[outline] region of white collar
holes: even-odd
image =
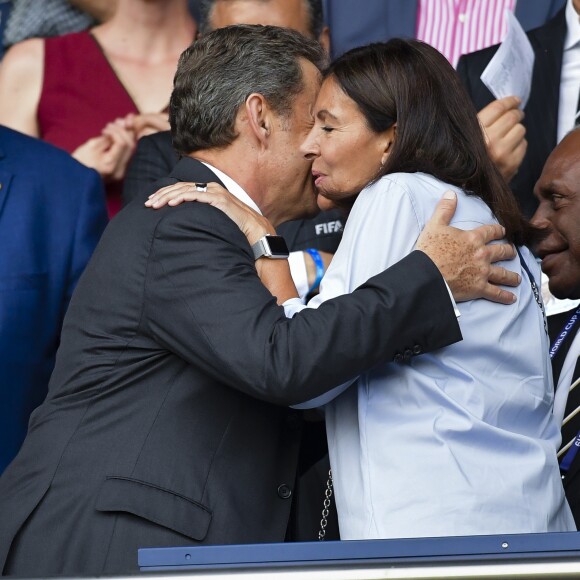
[[[261,215],[263,215],[260,209],[255,202],[241,186],[230,177],[220,170],[208,163],[200,160],[201,164],[202,163],[216,175],[224,185],[227,190],[238,199],[256,211]]]
[[[564,46],[564,50],[567,50],[577,45],[580,41],[580,16],[576,11],[573,5],[573,0],[568,0],[566,6],[565,13],[567,29]]]

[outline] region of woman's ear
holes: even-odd
[[[397,131],[397,125],[395,122],[385,133],[384,150],[381,159],[381,166],[385,165],[387,159],[391,152],[396,139]]]
[[[246,98],[245,106],[249,128],[255,137],[260,143],[265,144],[271,132],[272,116],[269,106],[263,95],[259,93],[253,93]]]

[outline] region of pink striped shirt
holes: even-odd
[[[455,67],[460,56],[501,42],[507,32],[507,21],[505,10],[514,11],[516,0],[418,0],[417,27],[416,38],[436,47]]]

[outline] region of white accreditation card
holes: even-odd
[[[494,96],[498,99],[508,96],[518,96],[522,102],[520,108],[524,108],[530,95],[533,68],[535,56],[529,39],[513,13],[508,11],[508,34],[481,75],[481,80]]]

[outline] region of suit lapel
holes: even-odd
[[[577,477],[580,471],[580,454],[575,457],[565,478],[565,487],[572,481]],[[575,369],[574,370],[572,382],[580,378],[580,357],[576,363]],[[579,385],[576,389],[580,388]]]
[[[0,216],[1,216],[6,200],[8,196],[9,189],[13,178],[13,174],[2,167],[3,165],[3,161],[6,157],[6,152],[0,143]],[[2,140],[5,145],[6,139],[10,138],[7,135],[2,135]],[[3,132],[0,126],[0,132],[4,133]]]
[[[529,37],[534,49],[535,59],[532,86],[530,99],[526,108],[527,140],[535,144],[533,151],[537,151],[538,159],[529,161],[543,165],[543,161],[557,144],[557,133],[560,85],[564,43],[566,32],[565,9],[562,9],[553,19],[544,26],[530,32]]]
[[[559,335],[565,325],[577,308],[576,307],[566,312],[551,316],[548,319],[550,341],[551,345]],[[566,340],[552,361],[552,367],[554,378],[554,385],[556,385],[560,375],[564,361],[573,341],[573,337]],[[572,481],[574,481],[580,471],[580,457],[576,456],[569,469],[564,480],[564,486],[568,487]],[[580,377],[580,357],[576,362],[572,380],[573,382]],[[578,328],[574,328],[573,336],[575,333],[580,331]]]

